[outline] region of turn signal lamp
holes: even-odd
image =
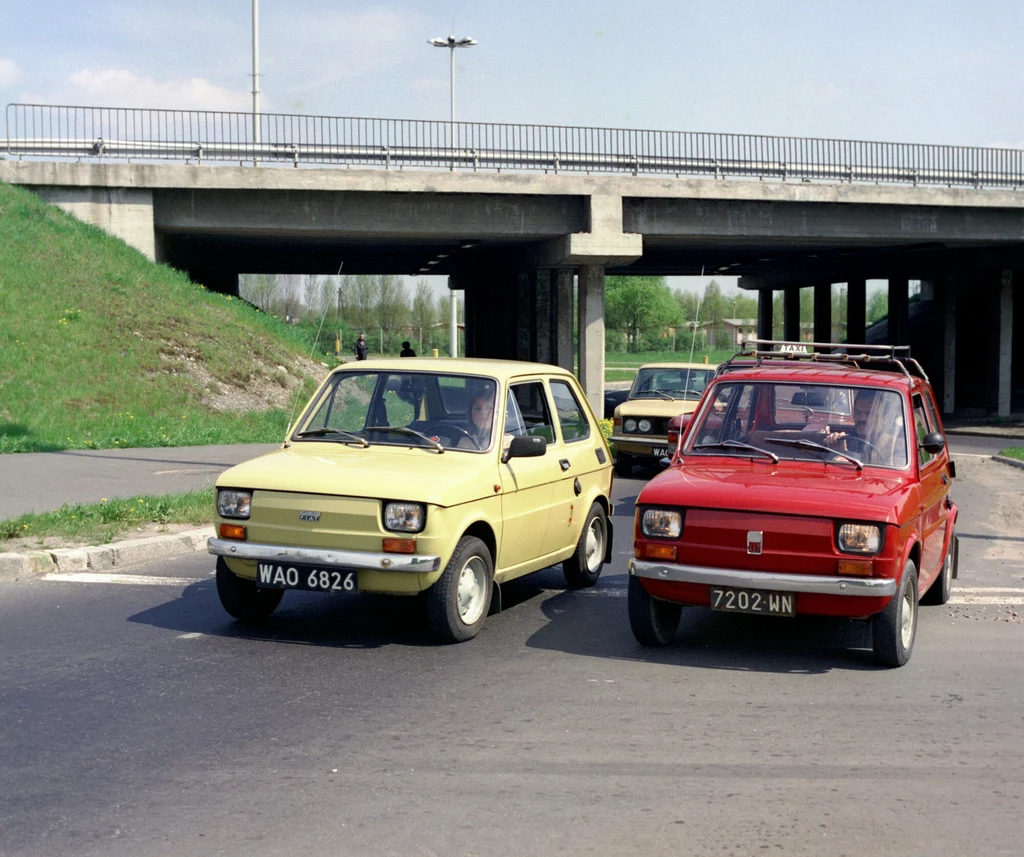
[[[247,536],[247,530],[245,525],[232,524],[226,523],[220,523],[219,528],[219,534],[222,539],[246,540]]]
[[[382,551],[390,553],[396,553],[411,554],[415,552],[415,547],[416,543],[414,539],[384,538],[382,541]]]
[[[872,576],[872,562],[869,560],[839,560],[837,570],[838,575],[843,576],[849,576],[868,577]]]
[[[677,549],[676,545],[653,544],[645,544],[643,550],[645,557],[649,559],[658,559],[675,562],[677,558]]]

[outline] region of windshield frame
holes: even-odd
[[[468,431],[454,432],[441,445],[444,451],[485,454],[494,450],[495,427],[504,417],[504,402],[501,396],[506,384],[494,376],[469,372],[417,369],[404,366],[338,368],[327,376],[289,429],[287,443],[337,443],[362,449],[361,439],[371,446],[395,448],[418,448],[434,453],[441,451],[433,443],[435,436],[427,434],[425,443],[403,429],[415,431],[435,425],[455,426]],[[361,422],[360,426],[336,426],[349,437],[317,436],[302,436],[303,432],[314,431],[319,427],[318,416],[326,410],[322,422],[330,420],[340,385],[345,382],[357,383],[360,378],[372,380],[372,390],[368,382],[366,408],[351,411]],[[494,402],[489,433],[485,447],[477,448],[475,444],[460,446],[457,442],[468,435],[469,423],[469,407],[482,390],[492,396]],[[372,412],[383,403],[396,403],[400,410],[410,409],[414,418],[405,421],[388,419],[384,424],[396,430],[390,433],[385,430],[368,431],[368,427],[378,424]],[[436,381],[443,378],[462,379],[465,383],[454,411],[444,395],[445,385]],[[425,397],[417,403],[412,402],[399,392],[407,385],[406,393]],[[430,408],[434,413],[420,420],[415,413]],[[421,387],[414,386],[417,381],[427,382]]]
[[[817,388],[826,392],[844,391],[848,402],[853,402],[861,391],[868,391],[878,396],[896,396],[899,402],[898,409],[902,424],[893,436],[893,453],[905,455],[902,463],[885,463],[844,449],[834,448],[835,456],[848,466],[854,458],[865,468],[877,468],[900,472],[910,471],[914,463],[915,438],[911,437],[907,396],[899,387],[866,384],[858,379],[847,382],[819,381],[802,378],[737,378],[724,375],[715,378],[709,386],[702,404],[687,427],[679,448],[679,456],[701,458],[732,455],[726,450],[710,446],[704,450],[696,448],[703,443],[735,439],[763,448],[769,437],[790,432],[792,438],[824,443],[825,429],[844,432],[853,428],[852,424],[828,422],[819,427],[807,428],[811,423],[813,413],[808,413],[804,425],[775,422],[772,427],[744,432],[742,437],[728,434],[725,425],[741,417],[745,389],[791,387],[801,387],[807,392]],[[796,454],[799,448],[789,444],[770,444],[767,448],[778,454],[782,461],[836,463],[836,458],[810,454],[813,450],[807,449],[808,455]],[[722,427],[717,431],[720,436],[712,436],[710,421],[721,415]],[[776,420],[780,406],[771,391],[772,420]],[[715,410],[726,389],[735,390],[721,409]],[[853,417],[841,411],[820,410],[816,413],[833,416]],[[880,399],[890,411],[895,408],[895,401]],[[760,413],[752,418],[752,423],[765,415]],[[899,448],[899,435],[902,435],[903,449]]]

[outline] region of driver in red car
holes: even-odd
[[[846,431],[831,431],[825,434],[824,442],[829,446],[839,451],[848,452],[852,454],[866,452],[869,444],[868,424],[871,414],[876,392],[872,390],[860,390],[856,395],[853,407],[854,429]]]

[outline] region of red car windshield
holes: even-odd
[[[736,381],[719,383],[688,433],[683,454],[711,454],[764,455],[781,459],[811,459],[869,464],[902,469],[908,465],[907,421],[902,397],[896,390],[787,382]]]

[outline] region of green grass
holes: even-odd
[[[1024,461],[1024,448],[1018,447],[1011,447],[1002,450],[999,454],[1006,457]]]
[[[0,520],[0,553],[5,550],[4,543],[13,539],[37,540],[41,546],[46,539],[59,539],[66,544],[103,544],[118,540],[138,527],[150,524],[193,524],[197,526],[212,524],[214,513],[214,488],[182,494],[155,496],[147,495],[92,504],[65,505],[55,511],[37,514],[26,514],[13,518]]]
[[[47,204],[26,190],[0,183],[0,452],[276,441],[282,437],[288,417],[285,408],[252,412],[217,412],[203,402],[207,394],[289,382],[278,366],[304,387],[300,401],[310,394],[314,380],[305,378],[295,361],[312,353],[309,330],[297,331],[240,300],[207,291],[176,270],[149,262],[135,249]]]

